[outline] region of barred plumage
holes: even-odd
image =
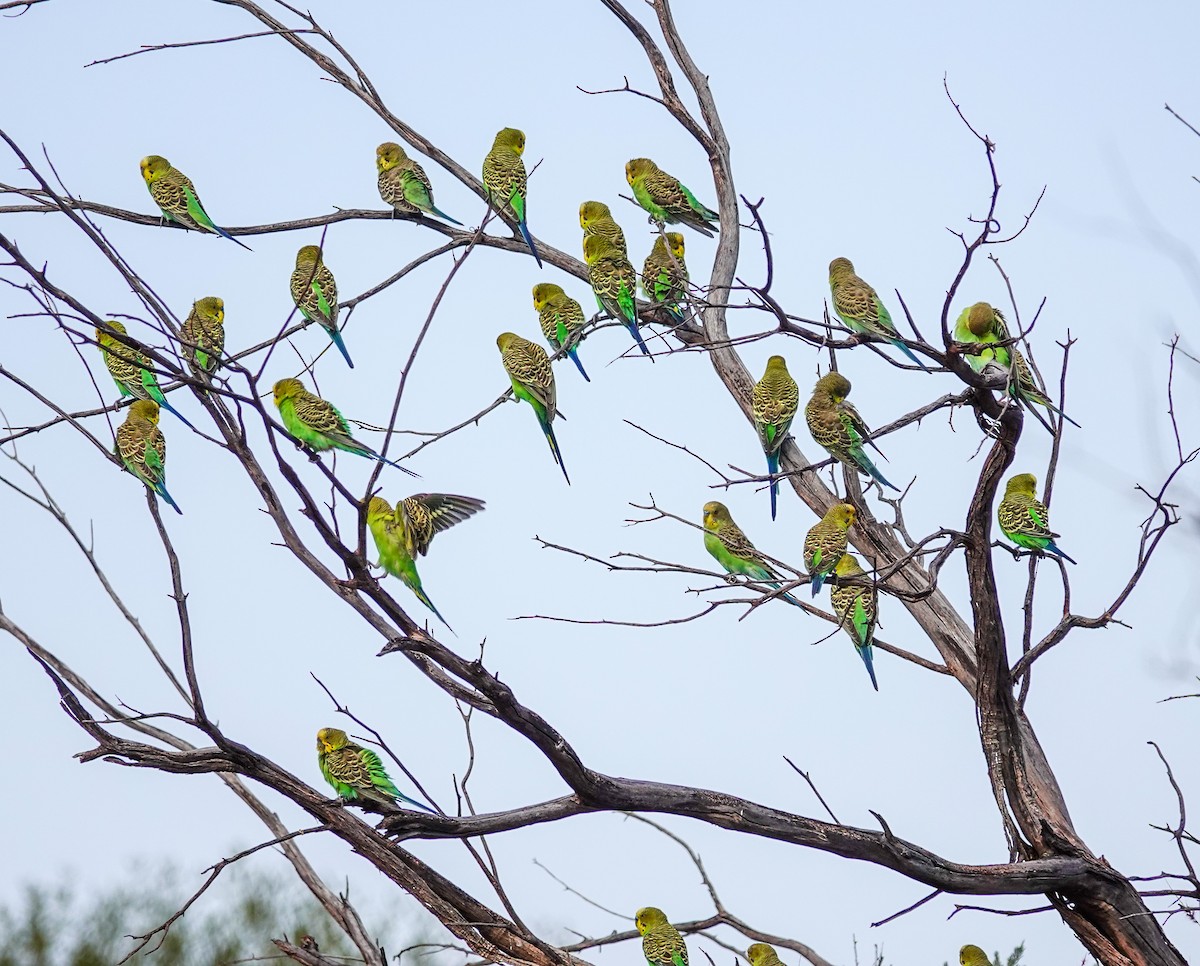
[[[704,205],[677,179],[663,171],[650,159],[638,158],[629,161],[625,166],[626,178],[639,204],[659,223],[684,224],[710,237],[718,226],[713,223],[719,220],[719,214]]]
[[[786,362],[782,356],[773,355],[768,360],[764,375],[755,385],[752,392],[752,411],[754,424],[767,460],[769,474],[778,474],[780,450],[798,410],[799,400],[798,386],[787,370]],[[779,481],[773,480],[770,485],[771,514],[773,521],[776,517]]]
[[[385,142],[377,147],[378,190],[383,201],[402,213],[418,214],[425,213],[432,214],[456,225],[463,224],[444,213],[434,205],[432,186],[428,177],[420,164],[409,157],[401,146],[393,142]]]
[[[225,313],[223,299],[211,295],[196,301],[181,328],[181,341],[184,346],[186,356],[201,370],[207,373],[213,373],[220,362],[225,340],[223,321]]]
[[[862,448],[867,444],[874,445],[870,439],[870,431],[856,409],[845,400],[851,389],[850,381],[837,372],[831,372],[820,378],[805,409],[806,421],[813,439],[837,460],[893,489],[899,489],[883,477]]]
[[[562,471],[565,479],[570,482],[552,426],[556,413],[556,389],[553,371],[548,355],[540,346],[511,332],[504,332],[497,337],[497,346],[500,351],[503,365],[510,378],[514,393],[518,400],[525,400],[531,405],[549,445],[555,461]]]
[[[688,966],[688,957],[686,945],[681,934],[671,925],[662,911],[654,907],[645,907],[636,913],[635,923],[642,938],[642,947],[649,966]]]
[[[524,132],[513,128],[505,128],[497,133],[492,147],[483,161],[482,178],[489,202],[497,211],[511,213],[517,222],[519,229],[539,268],[543,265],[528,228],[526,208],[527,176],[522,157],[526,140]]]
[[[833,572],[839,560],[846,551],[848,543],[848,529],[855,522],[856,511],[853,505],[846,503],[832,505],[822,519],[809,530],[804,541],[804,560],[807,571],[812,577],[812,597],[817,596],[827,576]]]
[[[323,261],[323,253],[318,245],[305,245],[300,248],[296,257],[296,266],[290,278],[290,290],[292,298],[306,320],[317,322],[326,332],[352,369],[353,365],[337,325],[337,319],[339,311],[336,282],[332,273]]]
[[[1001,530],[1009,540],[1026,549],[1046,552],[1063,558],[1072,563],[1077,563],[1057,546],[1054,539],[1060,536],[1049,528],[1049,515],[1047,506],[1036,498],[1036,478],[1032,473],[1016,474],[1008,480],[1004,496],[997,508],[997,520]]]
[[[181,510],[170,495],[165,486],[165,475],[166,444],[164,435],[158,427],[159,407],[153,400],[140,399],[131,404],[125,420],[116,430],[115,451],[125,468],[182,515]]]
[[[873,666],[873,638],[877,616],[877,596],[875,588],[871,585],[843,584],[841,578],[865,577],[865,572],[852,554],[844,553],[834,568],[839,581],[831,590],[831,604],[842,628],[849,634],[859,655],[866,667],[875,691],[879,690]]]
[[[873,288],[854,272],[854,267],[848,258],[834,258],[829,267],[829,279],[834,310],[843,323],[854,332],[873,336],[888,342],[905,354],[913,363],[928,371],[926,366],[916,356],[898,337],[897,331],[888,311]]]
[[[685,316],[678,306],[686,297],[689,276],[684,258],[685,246],[683,235],[677,232],[668,232],[656,239],[651,252],[644,262],[642,280],[643,291],[651,303],[664,306],[675,322],[682,322]]]

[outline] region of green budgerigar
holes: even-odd
[[[122,398],[148,399],[172,413],[192,429],[196,428],[167,401],[158,383],[158,377],[152,367],[152,362],[146,355],[116,338],[112,333],[127,334],[125,326],[120,322],[108,319],[105,324],[108,328],[96,327],[96,339],[101,349],[104,363],[121,393]]]
[[[520,130],[513,128],[504,128],[497,133],[492,147],[483,161],[482,179],[489,202],[499,212],[509,211],[517,221],[519,230],[540,269],[542,264],[534,241],[528,230],[526,212],[527,176],[522,156],[526,142],[525,134]]]
[[[838,461],[874,478],[881,484],[895,490],[899,490],[884,477],[864,451],[865,444],[874,445],[870,437],[870,431],[856,409],[846,400],[851,388],[850,381],[838,372],[830,372],[818,380],[805,410],[807,424],[813,439]]]
[[[598,201],[584,201],[580,207],[580,224],[585,236],[590,235],[599,235],[607,238],[623,252],[627,252],[626,242],[623,231],[612,215],[608,205]]]
[[[748,947],[746,955],[751,966],[784,966],[773,946],[765,943],[754,943]]]
[[[385,142],[377,147],[378,190],[382,200],[396,211],[408,214],[431,214],[461,227],[462,223],[450,217],[435,206],[431,184],[425,172],[419,163],[409,157],[401,146],[393,142]]]
[[[220,297],[211,296],[196,300],[181,328],[181,341],[185,350],[185,356],[191,360],[198,369],[210,374],[218,367],[224,347],[225,337],[223,322],[225,314],[224,303]]]
[[[727,507],[720,502],[712,501],[704,504],[702,522],[705,529],[704,546],[728,574],[745,576],[751,580],[765,583],[776,589],[780,589],[780,577],[734,521]],[[802,606],[791,594],[784,592],[778,596],[797,607]]]
[[[838,560],[834,569],[839,580],[831,590],[831,603],[840,625],[852,638],[856,651],[865,665],[875,691],[879,690],[873,666],[873,640],[877,614],[877,594],[873,585],[843,584],[840,578],[866,577],[866,573],[852,554],[844,553]]]
[[[321,728],[317,735],[318,764],[322,775],[341,799],[348,801],[365,801],[395,807],[397,800],[435,815],[430,808],[402,794],[390,779],[380,758],[375,752],[350,741],[344,730],[333,728]]]
[[[599,307],[614,319],[624,324],[644,354],[653,358],[640,334],[636,303],[637,277],[636,272],[625,253],[606,237],[599,235],[585,235],[583,241],[583,252],[589,271],[589,279]]]
[[[504,367],[510,378],[514,394],[518,400],[524,400],[531,405],[549,445],[554,459],[569,485],[570,482],[552,424],[556,414],[556,389],[553,371],[548,355],[540,346],[511,332],[503,332],[496,339]]]
[[[769,474],[773,477],[778,473],[781,448],[797,412],[799,400],[798,386],[787,370],[786,362],[782,356],[773,355],[768,360],[764,375],[755,385],[752,392],[752,411],[754,424],[767,459]],[[769,484],[772,521],[776,518],[779,481],[773,478]]]
[[[849,259],[839,257],[830,262],[829,279],[834,310],[843,323],[853,332],[868,335],[885,340],[898,349],[923,370],[930,371],[899,337],[890,314],[873,288],[855,273],[853,265]]]
[[[677,232],[668,232],[657,237],[651,252],[644,262],[642,281],[643,290],[652,304],[663,306],[674,321],[678,323],[684,321],[685,314],[678,304],[687,297],[688,273],[684,259],[685,249],[684,235]]]
[[[171,165],[169,161],[161,156],[152,155],[143,158],[140,163],[140,169],[150,194],[159,208],[165,220],[193,229],[217,234],[234,242],[247,250],[251,249],[212,221],[206,212],[190,179]]]
[[[845,553],[848,545],[848,530],[855,522],[856,508],[848,503],[837,503],[830,507],[822,519],[809,530],[804,541],[804,560],[806,568],[812,579],[812,596],[816,597],[820,591],[826,578],[833,572],[838,562]]]
[[[366,520],[380,555],[379,563],[387,573],[398,578],[454,633],[424,590],[416,566],[416,558],[427,554],[432,540],[436,534],[461,522],[485,508],[484,501],[472,497],[439,493],[418,493],[399,501],[394,509],[383,497],[373,496],[367,505]]]
[[[662,910],[655,907],[645,907],[638,910],[635,917],[635,923],[638,931],[642,938],[642,949],[649,966],[688,966],[688,955],[685,941],[677,929],[671,925]]]
[[[585,323],[585,316],[579,303],[565,293],[561,286],[551,283],[539,283],[532,288],[533,303],[539,317],[539,325],[546,340],[556,351],[563,347],[586,381],[591,381],[578,356],[579,335]]]
[[[650,159],[638,158],[628,161],[625,167],[626,178],[638,202],[651,216],[658,223],[684,224],[710,237],[718,227],[719,215],[697,200],[694,194],[677,179],[663,171]]]
[[[1022,548],[1049,553],[1073,563],[1077,562],[1056,545],[1055,538],[1060,535],[1050,530],[1048,508],[1036,496],[1036,478],[1033,474],[1024,473],[1015,475],[1008,480],[1004,496],[997,508],[997,518],[1001,530],[1008,539]]]
[[[158,427],[159,407],[153,400],[139,399],[131,404],[125,420],[116,430],[115,453],[121,460],[125,468],[181,515],[182,511],[167,491],[165,481],[166,444],[164,435]]]
[[[325,264],[321,247],[314,245],[305,245],[300,248],[296,257],[296,266],[290,278],[290,289],[293,300],[305,318],[318,323],[327,333],[344,358],[350,368],[354,367],[337,325],[338,307],[336,282],[332,273]]]

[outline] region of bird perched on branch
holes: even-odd
[[[130,405],[125,421],[116,430],[115,453],[121,460],[125,468],[181,515],[182,511],[167,491],[165,481],[166,444],[164,435],[158,427],[159,407],[153,400],[139,399]]]
[[[690,190],[677,179],[663,171],[650,159],[639,158],[628,161],[625,167],[626,178],[638,202],[657,223],[684,224],[712,238],[720,215],[700,202]]]
[[[688,273],[684,259],[685,249],[684,236],[677,232],[668,232],[657,237],[651,252],[644,262],[642,280],[643,291],[652,305],[662,305],[676,323],[684,321],[685,315],[678,305],[687,295]]]
[[[377,186],[382,200],[396,211],[408,214],[431,214],[460,227],[462,223],[450,217],[435,206],[431,184],[425,172],[419,163],[411,159],[400,145],[393,142],[386,142],[379,145],[376,152],[378,173]]]
[[[584,201],[580,207],[580,224],[585,236],[592,235],[599,235],[608,239],[623,252],[627,253],[626,241],[622,229],[612,216],[608,205],[598,201]]]
[[[787,370],[786,362],[782,356],[773,355],[768,360],[764,375],[755,385],[752,392],[752,411],[754,424],[767,460],[769,474],[773,477],[778,473],[780,452],[798,409],[799,397],[797,384]],[[772,521],[776,518],[779,481],[773,478],[769,485]]]
[[[997,518],[1001,530],[1008,539],[1022,548],[1053,554],[1073,563],[1077,562],[1056,545],[1055,538],[1060,535],[1049,530],[1049,518],[1047,506],[1036,498],[1036,478],[1033,474],[1023,473],[1015,475],[1008,480],[1004,496],[997,508]]]
[[[704,546],[728,574],[745,576],[753,581],[763,582],[776,589],[780,587],[780,576],[769,564],[734,521],[727,507],[720,502],[712,501],[704,504],[702,521],[705,529]],[[797,607],[802,606],[793,596],[785,592],[778,596]]]
[[[929,371],[916,355],[900,340],[890,314],[874,289],[854,272],[854,266],[848,258],[840,257],[831,261],[829,268],[829,279],[834,310],[843,323],[853,332],[872,336],[889,342],[923,370]]]
[[[107,328],[96,327],[96,339],[101,349],[104,363],[121,393],[122,398],[148,399],[172,413],[189,427],[195,429],[193,425],[167,401],[158,383],[158,377],[153,369],[151,360],[143,353],[115,337],[113,333],[127,335],[126,328],[120,321],[108,320],[104,323]]]
[[[551,283],[539,283],[532,288],[534,306],[538,313],[540,328],[546,340],[555,350],[564,349],[585,380],[590,382],[590,378],[584,369],[577,353],[579,335],[585,323],[584,313],[579,303],[565,293],[561,286]]]
[[[296,257],[296,266],[290,278],[290,289],[293,300],[306,320],[320,324],[343,356],[349,367],[353,369],[353,363],[348,353],[337,325],[338,307],[336,282],[332,273],[323,261],[323,253],[320,247],[315,245],[305,245],[300,248]]]
[[[187,356],[199,370],[211,374],[219,365],[224,346],[225,336],[223,322],[225,314],[223,299],[211,295],[195,301],[189,314],[181,327],[181,339]]]
[[[217,234],[236,243],[247,250],[252,250],[213,222],[206,212],[190,179],[160,156],[151,155],[143,158],[140,163],[140,169],[149,191],[165,220],[193,229]]]
[[[805,410],[807,424],[813,439],[838,461],[874,478],[881,484],[895,490],[899,490],[883,476],[864,451],[864,445],[875,445],[870,438],[870,431],[856,409],[845,400],[851,389],[850,381],[838,372],[830,372],[818,380]]]
[[[841,578],[866,577],[865,572],[852,554],[844,553],[836,563],[835,570],[839,582],[831,589],[831,603],[840,625],[853,640],[856,651],[865,665],[875,691],[879,690],[873,666],[873,639],[877,615],[877,594],[873,585],[842,584]]]
[[[510,212],[517,222],[519,230],[540,269],[543,265],[527,226],[526,210],[527,175],[522,156],[526,141],[525,133],[517,129],[505,128],[497,133],[492,147],[483,161],[482,179],[489,202],[498,212]]]
[[[662,910],[655,907],[645,907],[637,911],[635,921],[637,929],[642,938],[642,946],[645,957],[649,966],[688,966],[688,955],[686,945],[682,936],[676,928],[670,924]]]
[[[855,507],[848,503],[836,503],[829,508],[821,520],[808,531],[804,543],[804,560],[806,568],[812,579],[812,596],[817,597],[825,580],[834,570],[837,564],[846,551],[848,543],[848,528],[854,524],[856,516]]]
[[[364,800],[393,807],[398,800],[418,809],[434,814],[430,808],[402,794],[391,781],[381,760],[375,752],[350,741],[343,729],[323,728],[317,732],[318,765],[323,776],[341,799],[348,801]]]
[[[569,485],[570,482],[552,426],[556,413],[556,389],[553,370],[546,352],[539,346],[511,332],[503,332],[496,338],[497,346],[500,351],[503,365],[510,379],[516,399],[527,401],[533,409],[551,450],[554,459]]]
[[[583,242],[584,257],[589,269],[589,279],[599,307],[614,319],[624,324],[643,353],[653,359],[640,334],[635,297],[637,289],[637,275],[626,254],[606,237],[599,235],[585,235]]]

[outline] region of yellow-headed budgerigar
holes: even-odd
[[[140,163],[140,169],[150,194],[166,220],[179,224],[186,228],[215,233],[236,243],[247,250],[252,250],[213,222],[206,212],[190,179],[160,156],[152,155],[143,158]]]
[[[992,965],[986,954],[979,946],[968,944],[961,947],[959,957],[960,966],[992,966]]]
[[[181,510],[167,491],[165,483],[166,444],[164,435],[158,427],[159,407],[153,400],[139,399],[130,405],[126,419],[118,428],[116,433],[115,452],[127,469],[160,498],[182,515]]]
[[[431,214],[456,225],[463,224],[450,217],[435,206],[431,184],[425,172],[419,163],[411,159],[400,145],[393,142],[385,142],[377,147],[378,190],[382,200],[396,211],[409,214]]]
[[[192,429],[196,428],[186,418],[168,403],[160,387],[150,359],[140,351],[119,340],[112,333],[127,334],[124,324],[114,320],[106,320],[107,329],[97,326],[96,339],[100,347],[105,365],[121,393],[122,398],[148,399],[172,413]]]
[[[225,313],[223,299],[211,295],[195,301],[189,314],[181,327],[181,342],[184,346],[185,356],[191,360],[198,369],[211,374],[219,365],[224,346],[225,336],[223,322]]]
[[[852,467],[894,490],[899,490],[883,476],[864,451],[864,445],[872,444],[869,429],[855,408],[846,400],[851,388],[849,380],[837,372],[830,372],[818,380],[805,410],[807,424],[813,439],[838,461]]]
[[[1049,553],[1073,563],[1077,562],[1056,545],[1055,538],[1060,535],[1049,530],[1048,507],[1036,498],[1036,478],[1033,474],[1024,473],[1015,475],[1008,480],[1004,496],[997,508],[997,518],[1001,530],[1008,539],[1022,548]]]
[[[511,332],[504,332],[498,336],[496,342],[517,399],[526,401],[531,405],[552,452],[553,458],[560,468],[566,481],[570,482],[552,426],[556,413],[556,390],[553,370],[547,354],[541,347]]]
[[[614,219],[607,204],[597,201],[584,201],[580,207],[580,224],[585,236],[590,235],[600,235],[607,238],[623,252],[627,252],[626,242],[623,231]]]
[[[754,423],[766,456],[769,474],[774,477],[778,472],[780,452],[798,408],[799,399],[798,386],[789,373],[784,358],[774,354],[768,360],[764,375],[755,385],[752,392],[752,410]],[[776,519],[777,499],[779,488],[779,480],[772,479],[769,487],[772,519]]]
[[[585,379],[590,382],[590,378],[584,369],[577,353],[579,335],[585,323],[585,316],[579,303],[565,293],[561,286],[551,283],[539,283],[532,288],[533,304],[539,315],[539,324],[545,338],[555,350],[565,348],[568,355]]]
[[[484,509],[484,501],[472,497],[439,493],[418,493],[399,501],[394,509],[380,496],[371,497],[367,507],[366,520],[380,555],[379,562],[386,572],[398,578],[453,632],[424,590],[416,566],[416,558],[426,554],[434,536]]]
[[[683,322],[685,315],[678,303],[686,297],[688,274],[684,259],[685,249],[684,236],[677,232],[668,232],[657,238],[650,254],[644,262],[642,281],[643,290],[652,304],[663,306],[675,322]]]
[[[806,569],[812,577],[812,596],[816,598],[826,578],[834,571],[837,564],[846,551],[848,543],[848,529],[855,523],[856,513],[854,506],[848,503],[839,503],[831,506],[822,519],[809,530],[804,541],[804,558]]]
[[[497,133],[492,147],[484,159],[482,178],[489,202],[499,212],[509,211],[517,222],[521,234],[540,268],[542,264],[535,244],[527,226],[526,209],[527,176],[522,157],[526,141],[525,133],[517,129],[505,128]]]
[[[854,272],[854,267],[849,259],[839,257],[831,261],[829,268],[829,280],[835,313],[850,330],[856,333],[869,335],[885,340],[901,351],[915,364],[928,372],[927,368],[919,359],[899,338],[890,314],[874,289]]]
[[[844,553],[837,562],[834,569],[839,580],[831,590],[831,603],[840,625],[853,640],[856,650],[866,667],[875,691],[879,690],[873,666],[873,639],[877,615],[877,594],[873,585],[861,586],[857,584],[842,583],[841,578],[865,577],[865,572],[852,554]]]
[[[636,301],[637,279],[636,272],[623,251],[607,238],[599,235],[585,235],[583,242],[584,257],[589,269],[589,279],[599,307],[614,319],[623,323],[633,337],[643,353],[653,359],[639,331]]]
[[[655,907],[645,907],[637,911],[635,921],[637,929],[642,938],[643,952],[649,966],[688,966],[688,955],[686,945],[682,936],[676,928],[670,924],[662,910]]]
[[[321,728],[317,735],[318,764],[322,775],[341,799],[348,801],[364,800],[387,806],[395,806],[398,800],[418,809],[435,814],[428,807],[402,794],[390,779],[380,758],[375,752],[350,741],[344,730],[333,728]]]
[[[765,943],[754,943],[748,947],[746,955],[751,966],[784,966],[773,946]]]
[[[323,253],[318,245],[305,245],[300,248],[296,257],[296,266],[290,278],[290,289],[293,300],[306,320],[318,322],[329,336],[352,369],[353,363],[347,351],[337,325],[338,308],[336,283],[333,275],[323,261]]]
[[[380,455],[368,446],[352,437],[347,420],[332,404],[307,390],[299,379],[287,378],[275,382],[273,389],[274,401],[286,429],[295,439],[315,452],[336,449],[387,463],[414,477],[418,475],[405,467]]]
[[[751,580],[765,583],[777,590],[780,586],[780,577],[734,521],[727,507],[720,502],[712,501],[704,504],[702,520],[705,529],[704,546],[729,575],[743,575]],[[790,593],[784,592],[778,596],[799,608],[800,604]]]
[[[684,224],[710,237],[718,226],[719,215],[698,201],[691,191],[677,179],[663,171],[650,159],[639,158],[628,161],[625,167],[626,178],[639,204],[659,223]]]

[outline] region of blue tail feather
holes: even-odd
[[[322,322],[322,326],[326,331],[334,344],[343,356],[349,367],[354,369],[354,365],[345,346],[341,333],[335,326],[327,326]]]
[[[431,205],[430,212],[446,221],[461,227],[463,223],[449,216],[436,207]]]
[[[531,235],[528,231],[525,220],[522,218],[518,223],[519,229],[539,268],[542,267],[541,259]]]
[[[880,483],[898,492],[900,492],[898,487],[888,481],[877,468],[865,453],[860,450],[855,456],[858,465]]]
[[[590,378],[586,372],[578,356],[577,351],[574,347],[568,350],[568,356],[574,363],[585,380],[590,382]]]
[[[161,481],[153,485],[153,489],[157,496],[172,507],[180,516],[183,512],[171,497],[164,484]]]
[[[173,414],[191,429],[196,430],[196,427],[185,417],[177,410],[167,402],[165,396],[160,400],[158,401],[159,405]]]
[[[1077,562],[1058,547],[1052,539],[1043,550],[1062,558],[1073,564],[1077,564]]]
[[[779,491],[779,484],[777,480],[772,480],[769,486],[770,493],[771,517],[773,521],[776,519],[777,503],[777,499]],[[773,476],[778,473],[779,461],[778,453],[767,453],[766,456],[769,475]]]
[[[825,581],[827,575],[821,571],[812,576],[811,589],[812,587],[812,597],[815,598],[819,593]]]
[[[254,251],[224,229],[214,223],[212,227],[220,236],[234,242],[248,251]]]
[[[870,644],[860,647],[856,644],[856,650],[863,661],[864,662],[874,688],[878,693],[879,689],[873,666],[873,660],[872,645]]]
[[[908,346],[898,339],[891,339],[892,344],[903,353],[914,363],[926,372],[930,371],[920,359],[910,350]]]

